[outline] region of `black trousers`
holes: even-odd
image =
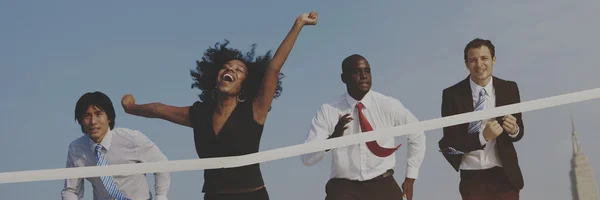
[[[393,176],[389,176],[365,181],[355,181],[351,180],[334,178],[329,180],[326,186],[326,200],[401,200],[403,193],[400,187],[395,180]]]
[[[265,186],[263,188],[251,192],[243,193],[225,193],[227,194],[219,193],[206,193],[204,196],[204,200],[269,200],[269,196]]]
[[[494,167],[494,168],[482,170],[461,170],[460,173],[461,181],[460,179],[459,190],[463,200],[519,200],[520,191],[511,185],[502,168],[498,167]]]

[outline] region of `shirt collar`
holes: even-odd
[[[353,109],[355,108],[357,103],[360,102],[364,105],[365,108],[370,108],[368,107],[372,106],[372,92],[373,91],[369,90],[366,95],[361,99],[363,100],[358,101],[351,96],[347,93],[346,94],[346,99],[351,108]]]
[[[490,96],[490,94],[493,90],[493,78],[491,78],[487,85],[484,87],[482,87],[474,82],[471,78],[470,76],[469,79],[472,95],[475,98],[479,98],[479,92],[483,89],[485,89],[486,95],[486,96]]]
[[[104,137],[100,143],[107,151],[110,149],[111,141],[112,141],[112,137],[114,134],[114,128],[113,130],[109,130]],[[92,139],[88,137],[89,144],[91,148],[92,151],[95,152],[95,149],[97,145]]]

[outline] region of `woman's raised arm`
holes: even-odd
[[[121,103],[123,108],[126,113],[138,116],[149,118],[158,118],[169,121],[173,123],[185,126],[192,127],[192,125],[189,119],[189,110],[190,106],[180,107],[172,106],[157,102],[145,104],[135,104],[135,99],[132,95],[128,94],[123,96]]]
[[[317,25],[318,13],[316,12],[312,12],[310,13],[300,15],[295,21],[293,26],[286,37],[280,45],[275,53],[273,58],[266,69],[262,84],[259,90],[256,98],[253,103],[253,112],[254,118],[259,124],[264,124],[276,91],[279,76],[281,69],[290,53],[301,30],[306,25]]]

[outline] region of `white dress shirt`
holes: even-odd
[[[167,161],[167,158],[152,141],[139,131],[123,128],[114,128],[113,130],[109,130],[103,139],[100,143],[104,147],[103,152],[108,165],[148,162]],[[70,143],[67,159],[66,168],[75,167],[96,166],[96,157],[95,148],[97,144],[90,139],[88,135],[84,135]],[[118,176],[113,176],[115,183],[120,191],[127,197],[133,200],[151,199],[152,196],[147,183],[145,174],[134,174],[136,175]],[[61,194],[63,200],[76,200],[83,199],[84,193],[84,178],[78,178],[76,179],[67,179]],[[169,173],[154,173],[155,183],[156,200],[167,200],[166,196],[170,186],[170,177]],[[106,190],[100,177],[86,178],[90,182],[93,188],[93,200],[103,200],[114,199]]]
[[[341,178],[360,181],[369,180],[382,174],[395,167],[395,153],[387,157],[379,157],[372,154],[365,143],[361,143],[331,150],[332,155],[331,178]],[[340,116],[349,113],[353,120],[346,125],[349,128],[344,131],[343,135],[361,134],[359,122],[358,112],[356,107],[357,101],[347,94],[344,94],[336,101],[321,106],[313,120],[305,142],[309,142],[317,140],[325,140],[334,132],[334,128],[338,121]],[[393,98],[371,90],[365,96],[360,102],[364,104],[363,113],[375,131],[379,128],[386,128],[398,126],[409,123],[418,122],[418,119],[397,100]],[[423,132],[418,132],[407,135],[408,148],[406,177],[417,179],[420,166],[424,158],[426,146],[426,139]],[[300,156],[305,166],[313,165],[321,160],[326,155],[325,151],[311,153]],[[376,140],[379,145],[386,148],[396,148],[395,141],[393,137],[388,139]],[[399,148],[407,148],[404,145]]]
[[[479,130],[479,138],[481,146],[486,145],[483,150],[477,150],[466,153],[463,157],[459,168],[465,170],[476,170],[487,169],[495,167],[502,167],[502,164],[498,156],[498,152],[496,146],[496,138],[489,141],[485,141],[483,134],[484,129],[486,124],[491,119],[486,119],[482,121],[482,124]],[[493,79],[491,79],[485,87],[482,87],[477,84],[470,78],[469,78],[472,94],[473,102],[474,107],[479,98],[479,94],[482,89],[485,89],[486,93],[485,97],[484,110],[488,108],[492,108],[496,106],[495,101],[495,90],[493,86]],[[517,134],[512,135],[508,134],[509,136],[515,138],[519,133],[517,129]]]

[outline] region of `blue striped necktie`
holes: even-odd
[[[114,181],[112,176],[102,176],[101,178],[104,186],[105,188],[111,196],[117,200],[130,200],[126,197],[125,197],[117,187]],[[105,147],[99,144],[95,147],[97,157],[96,162],[97,160],[97,166],[106,166],[107,162],[101,150]]]
[[[484,109],[485,105],[485,97],[486,93],[485,89],[482,89],[479,93],[479,97],[474,107],[474,111],[479,111]],[[468,133],[472,134],[476,134],[480,132],[480,129],[482,124],[482,120],[477,120],[479,121],[474,121],[469,123],[468,129]],[[447,148],[439,151],[446,154],[455,155],[464,155],[465,153],[461,151],[457,150],[452,147]]]
[[[485,89],[481,89],[479,93],[479,96],[478,100],[475,105],[474,111],[479,111],[484,109],[485,101],[485,96],[486,92]],[[471,134],[475,133],[479,133],[482,124],[482,120],[478,120],[469,123],[468,133],[472,133]]]

